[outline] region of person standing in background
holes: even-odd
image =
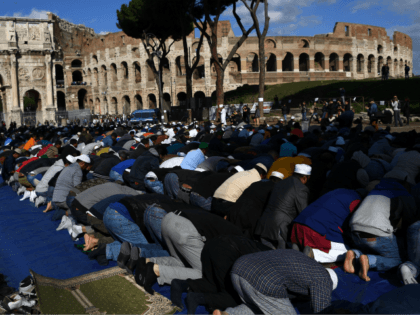
[[[397,97],[398,96],[394,96],[394,99],[391,101],[392,107],[394,111],[394,117],[395,125],[397,128],[399,123],[402,128],[403,124],[400,116],[401,104]]]
[[[404,103],[402,107],[402,111],[407,120],[407,126],[409,125],[410,117],[410,101],[408,97],[406,97],[404,101]]]

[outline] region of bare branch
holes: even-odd
[[[246,31],[241,21],[241,18],[237,15],[236,10],[236,2],[234,2],[233,7],[233,14],[242,32],[243,33],[247,32]]]

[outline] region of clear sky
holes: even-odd
[[[269,0],[270,27],[268,35],[283,35],[310,36],[332,32],[335,22],[344,22],[365,24],[384,27],[391,39],[394,29],[409,35],[413,41],[413,72],[417,75],[420,71],[420,0],[288,0]],[[117,26],[116,10],[120,8],[121,4],[129,2],[120,0],[70,0],[60,0],[56,1],[44,0],[12,0],[6,1],[0,0],[0,16],[16,16],[38,18],[45,18],[48,11],[52,12],[74,24],[83,24],[94,29],[96,33],[118,31]],[[250,22],[250,17],[242,3],[238,8],[238,12],[245,25]],[[236,34],[241,34],[230,9],[223,14],[223,20],[227,19],[231,20]]]

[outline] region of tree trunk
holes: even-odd
[[[218,39],[217,36],[217,24],[212,30],[212,35],[211,33],[212,41],[211,52],[212,56],[215,61],[214,63],[217,77],[216,80],[216,95],[217,103],[216,101],[217,111],[217,118],[220,118],[220,114],[221,110],[219,106],[219,105],[224,104],[224,88],[223,84],[224,78],[224,70],[219,66],[217,48]]]
[[[260,67],[259,80],[259,97],[258,104],[260,111],[260,117],[264,117],[264,114],[263,110],[264,108],[263,103],[264,101],[265,83],[266,66],[265,59],[265,52],[264,41],[265,37],[261,36],[259,39],[259,63]]]
[[[184,61],[186,73],[186,94],[187,102],[193,97],[192,92],[192,74],[189,62],[189,54],[187,41],[186,36],[183,36],[183,41],[184,57]]]

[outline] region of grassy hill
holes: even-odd
[[[336,81],[314,81],[287,83],[276,85],[266,85],[265,90],[265,101],[273,101],[276,94],[282,103],[292,99],[292,107],[298,106],[298,103],[304,101],[313,103],[315,98],[326,99],[339,97],[339,88],[343,87],[346,92],[346,97],[353,96],[357,96],[356,102],[351,104],[359,111],[363,108],[363,96],[367,105],[369,98],[373,98],[379,106],[379,101],[390,101],[396,94],[400,100],[404,100],[405,96],[409,98],[414,112],[420,113],[420,95],[419,91],[420,85],[420,78],[410,78],[409,80],[401,79],[395,79],[384,81],[373,79],[358,80]],[[226,104],[239,104],[240,102],[249,103],[258,99],[258,85],[244,85],[236,90],[225,93]]]

